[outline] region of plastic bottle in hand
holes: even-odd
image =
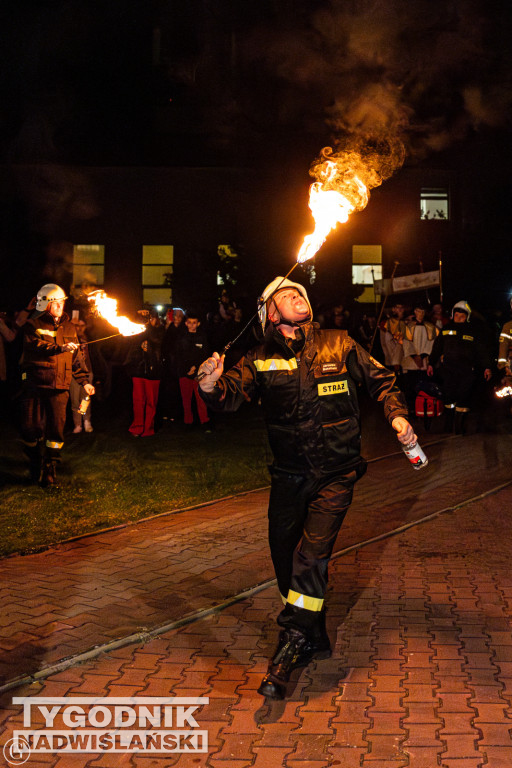
[[[418,470],[424,467],[428,464],[428,460],[417,439],[407,444],[402,444],[402,449],[415,470]]]

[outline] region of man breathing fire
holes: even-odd
[[[215,353],[199,367],[201,395],[211,409],[233,411],[254,394],[261,399],[274,458],[269,506],[269,544],[279,589],[285,605],[277,620],[281,630],[277,647],[259,689],[260,694],[276,699],[284,698],[290,674],[297,667],[307,665],[313,658],[328,657],[331,652],[325,621],[324,599],[328,577],[328,564],[338,532],[351,502],[354,483],[366,472],[366,463],[360,454],[361,434],[357,387],[362,383],[371,396],[383,404],[385,415],[402,443],[407,444],[415,438],[412,427],[406,419],[407,406],[392,373],[375,360],[343,330],[322,330],[312,321],[312,310],[304,286],[279,277],[265,288],[260,303],[259,315],[265,333],[263,342],[246,354],[234,368],[224,373],[224,356]]]

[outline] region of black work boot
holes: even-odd
[[[41,475],[42,455],[42,441],[40,440],[33,444],[28,444],[26,442],[23,446],[23,450],[29,461],[29,472],[31,481],[35,483],[39,481]]]
[[[56,471],[56,464],[55,460],[50,459],[46,458],[43,462],[41,473],[39,481],[39,486],[45,488],[50,486],[54,486],[57,484]]]
[[[445,409],[445,415],[443,431],[448,433],[452,433],[453,431],[455,416],[455,411],[454,407],[449,409]]]
[[[455,417],[455,434],[464,435],[466,430],[466,422],[467,412],[456,412]]]
[[[331,654],[330,644],[328,638],[321,641],[312,641],[298,630],[291,628],[281,631],[277,648],[275,653],[269,664],[269,668],[258,689],[258,693],[269,698],[280,700],[284,699],[286,695],[286,686],[294,669],[308,665],[312,659],[330,658]]]

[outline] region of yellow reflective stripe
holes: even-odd
[[[280,595],[281,601],[282,601],[285,606],[287,602],[287,601],[286,597],[281,593],[279,593]]]
[[[270,358],[272,359],[260,360],[258,359],[254,360],[254,364],[257,371],[264,372],[282,370],[290,370],[297,369],[297,360],[293,358],[287,360],[282,358]]]
[[[456,412],[461,413],[466,413],[470,412],[470,408],[466,407],[462,407],[456,406]]]
[[[455,404],[449,404],[445,403],[444,406],[445,409],[451,409],[455,408]]]
[[[442,335],[456,335],[457,333],[457,331],[455,330],[443,330],[442,333]]]
[[[57,334],[57,330],[41,329],[36,329],[36,334],[40,336],[44,336],[45,335],[50,336],[53,338],[55,338]]]
[[[301,594],[289,589],[287,598],[287,602],[297,607],[305,608],[305,609],[318,612],[322,610],[324,599],[322,598],[317,598]]]
[[[463,340],[468,340],[473,341],[474,339],[474,337],[469,335],[463,335]]]
[[[63,442],[59,442],[47,440],[46,443],[46,447],[61,450],[64,444]]]

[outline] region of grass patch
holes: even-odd
[[[15,426],[10,424],[2,425],[4,438],[0,450],[0,522],[1,528],[0,557],[15,553],[29,553],[67,539],[165,512],[268,485],[269,479],[267,468],[270,458],[265,429],[258,409],[251,405],[234,414],[215,415],[215,430],[207,435],[198,428],[186,428],[183,424],[165,423],[154,437],[135,439],[129,434],[126,416],[110,416],[97,408],[94,415],[95,430],[92,434],[67,435],[62,464],[59,469],[59,488],[43,489],[29,483],[27,467]]]

